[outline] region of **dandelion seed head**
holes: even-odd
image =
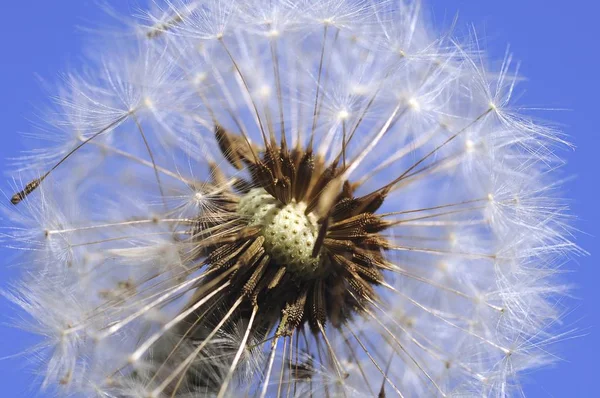
[[[582,253],[572,241],[567,205],[558,197],[554,169],[562,164],[557,148],[566,144],[559,131],[536,123],[512,104],[519,77],[508,54],[498,72],[489,68],[475,38],[458,41],[451,32],[438,33],[425,19],[419,1],[306,0],[294,1],[157,0],[135,20],[127,43],[107,43],[108,51],[94,51],[85,70],[68,73],[39,134],[49,143],[16,159],[15,192],[0,209],[13,224],[1,232],[0,241],[22,251],[25,274],[7,297],[29,315],[25,327],[44,338],[33,350],[43,373],[42,386],[65,396],[132,397],[319,396],[506,396],[519,389],[519,374],[550,362],[547,346],[561,337],[552,331],[561,314],[560,297],[568,291],[556,278],[567,256]]]

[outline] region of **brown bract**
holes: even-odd
[[[208,295],[225,282],[230,282],[229,288],[215,299],[229,307],[242,298],[238,313],[230,318],[234,321],[249,315],[254,307],[257,311],[253,329],[256,338],[263,339],[273,332],[278,336],[288,336],[308,324],[317,339],[327,323],[338,329],[347,320],[377,299],[374,287],[383,282],[383,271],[389,268],[384,256],[388,241],[379,233],[391,225],[375,213],[385,200],[388,190],[382,189],[361,197],[355,197],[353,183],[343,179],[346,166],[342,163],[342,153],[327,165],[321,157],[314,155],[311,147],[288,149],[284,139],[278,145],[273,137],[263,149],[251,144],[244,138],[217,126],[215,132],[222,154],[234,168],[248,170],[247,178],[239,177],[231,189],[222,192],[214,201],[210,214],[200,215],[193,237],[196,259],[203,259],[211,275],[198,289],[190,305]],[[306,203],[305,215],[313,214],[318,221],[318,234],[311,255],[320,258],[317,270],[301,272],[287,263],[276,260],[276,256],[266,248],[264,230],[260,225],[249,225],[247,220],[237,213],[240,199],[256,188],[261,188],[277,200],[277,206],[281,208],[291,203]],[[224,174],[217,166],[213,166],[213,185],[224,185]],[[212,325],[217,322],[216,318],[209,321]]]

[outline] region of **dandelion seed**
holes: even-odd
[[[159,1],[134,24],[137,34],[130,44],[89,62],[96,66],[92,75],[74,76],[58,102],[65,115],[50,121],[65,141],[22,157],[20,172],[33,178],[21,185],[4,210],[15,223],[2,238],[23,250],[30,268],[9,298],[30,315],[33,330],[46,339],[38,352],[45,374],[43,386],[63,395],[110,397],[285,396],[392,396],[509,395],[518,388],[518,374],[549,361],[545,345],[555,339],[550,328],[560,315],[554,299],[566,291],[552,279],[563,256],[580,251],[571,241],[564,205],[552,195],[556,184],[547,177],[559,161],[552,146],[564,144],[559,134],[510,109],[516,77],[511,76],[509,55],[498,74],[488,72],[477,54],[448,35],[437,36],[420,18],[420,2],[322,0],[284,1]]]

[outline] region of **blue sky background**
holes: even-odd
[[[571,303],[574,310],[566,319],[566,326],[579,326],[582,337],[564,341],[552,348],[564,359],[555,366],[525,376],[525,393],[531,397],[600,397],[597,385],[600,348],[600,270],[597,265],[600,224],[599,203],[600,167],[594,162],[600,158],[600,113],[600,25],[597,16],[600,11],[600,3],[592,0],[506,0],[498,1],[476,0],[425,0],[425,9],[431,12],[435,22],[448,24],[458,11],[460,31],[466,32],[472,22],[492,58],[501,60],[508,43],[516,59],[522,62],[521,72],[528,80],[521,85],[519,103],[533,107],[569,109],[565,111],[535,111],[537,117],[559,123],[577,147],[576,151],[563,153],[568,161],[565,171],[576,178],[566,184],[565,189],[572,202],[572,212],[580,218],[574,226],[585,232],[578,235],[578,244],[593,254],[569,264],[566,279],[576,285]],[[56,81],[60,72],[81,64],[81,55],[86,37],[76,26],[100,26],[111,19],[92,1],[5,1],[2,5],[3,18],[0,24],[0,162],[3,171],[7,171],[5,158],[16,155],[24,147],[18,132],[33,131],[29,120],[35,118],[36,109],[46,104],[48,96],[38,76],[51,82]],[[45,397],[30,386],[31,375],[22,358],[0,359],[0,397]],[[12,355],[35,341],[6,324],[10,316],[16,316],[5,300],[0,299],[0,358]],[[19,273],[3,260],[0,264],[0,287]],[[106,0],[126,13],[136,4],[126,0]],[[0,178],[0,189],[6,190],[8,178],[7,173]],[[6,259],[12,253],[0,246],[0,258]]]

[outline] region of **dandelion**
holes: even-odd
[[[566,254],[576,252],[552,172],[561,162],[553,148],[565,144],[559,133],[520,114],[511,101],[518,78],[508,55],[497,72],[489,71],[475,39],[461,43],[450,33],[437,35],[421,15],[419,1],[284,0],[174,0],[155,3],[135,18],[133,33],[94,50],[86,70],[69,74],[44,129],[49,145],[24,155],[18,163],[17,192],[3,208],[14,225],[3,233],[5,242],[23,250],[24,275],[7,296],[29,314],[29,327],[44,339],[33,351],[40,362],[43,386],[63,395],[108,397],[343,396],[506,396],[519,391],[519,374],[549,362],[546,346],[560,337],[551,330],[561,313],[558,303],[566,288],[553,280]]]

